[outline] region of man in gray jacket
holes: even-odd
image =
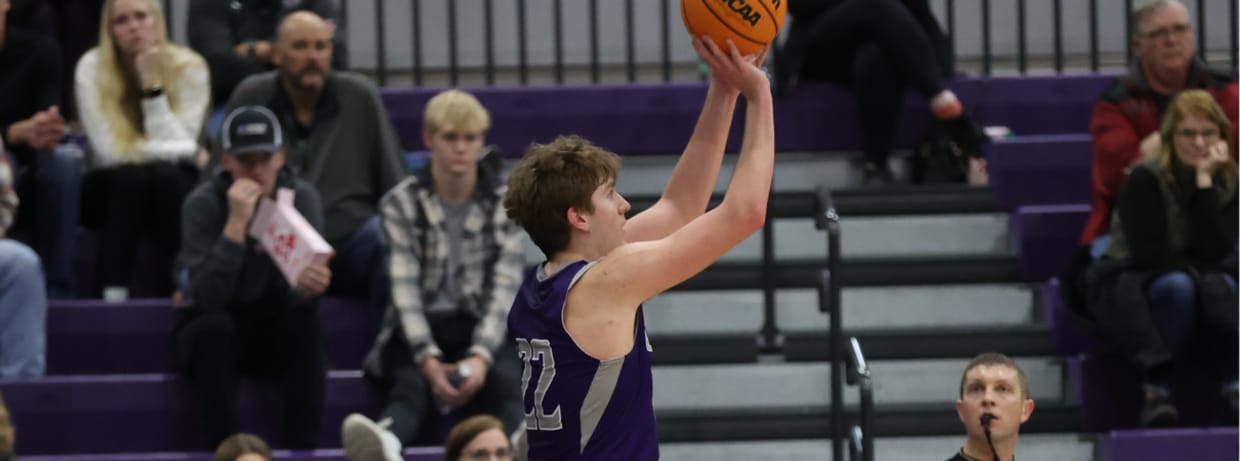
[[[312,12],[300,11],[288,15],[280,24],[275,54],[277,71],[251,76],[241,83],[228,103],[229,110],[246,105],[263,105],[275,113],[286,136],[287,160],[292,171],[315,187],[323,200],[325,219],[324,237],[338,251],[331,268],[338,275],[330,294],[369,297],[374,303],[373,313],[376,329],[386,303],[386,277],[382,272],[383,251],[377,211],[379,200],[405,176],[398,142],[374,85],[360,75],[329,70],[333,50],[331,25]]]
[[[285,394],[283,445],[287,448],[314,448],[317,443],[323,406],[326,367],[323,346],[323,329],[317,314],[317,299],[331,283],[331,271],[322,263],[307,265],[291,287],[270,257],[247,232],[260,197],[271,197],[277,188],[294,189],[294,206],[316,230],[324,228],[320,200],[314,188],[284,168],[283,136],[276,116],[264,107],[248,106],[231,111],[224,120],[221,143],[224,150],[220,167],[209,180],[200,184],[187,198],[182,209],[183,239],[177,271],[185,276],[181,288],[187,301],[176,309],[173,333],[174,361],[192,384],[195,398],[200,404],[207,436],[204,446],[211,449],[238,430],[237,401],[239,378],[241,374],[279,377]]]

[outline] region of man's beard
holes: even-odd
[[[314,67],[307,68],[295,73],[281,71],[283,79],[291,86],[299,90],[304,90],[309,91],[321,89],[326,78],[327,74],[324,70]],[[304,77],[316,73],[321,77],[319,83],[315,84],[304,84]]]

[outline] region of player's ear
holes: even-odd
[[[1022,405],[1021,424],[1025,423],[1031,416],[1034,410],[1035,406],[1034,400],[1030,399],[1025,399]]]
[[[566,215],[567,221],[572,228],[585,232],[590,230],[589,222],[584,213],[573,207],[567,208]]]

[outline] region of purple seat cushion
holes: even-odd
[[[1080,233],[1088,219],[1090,207],[1084,203],[1061,205],[1032,205],[1019,207],[1009,218],[1013,246],[1020,259],[1020,267],[1023,278],[1031,282],[1041,282],[1061,274],[1067,267],[1078,248],[1077,243]]]
[[[1115,431],[1098,439],[1097,451],[1099,461],[1152,461],[1175,460],[1213,461],[1233,461],[1237,459],[1237,447],[1240,441],[1236,427]]]
[[[1027,205],[1070,204],[1090,203],[1092,186],[1092,152],[1089,134],[1069,134],[1065,135],[1054,135],[1018,136],[990,144],[987,151],[987,169],[997,205],[1002,209],[1014,210]]]

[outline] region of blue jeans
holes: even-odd
[[[1168,348],[1173,354],[1182,352],[1193,332],[1196,315],[1196,287],[1193,278],[1184,272],[1171,272],[1158,277],[1151,282],[1146,289],[1146,298],[1150,308],[1151,316]],[[1235,293],[1237,286],[1236,280],[1229,275],[1223,275]]]
[[[386,264],[386,250],[384,246],[379,217],[375,215],[367,220],[342,242],[334,242],[336,254],[331,262],[332,280],[328,295],[361,298],[365,298],[373,316],[372,323],[372,333],[377,333],[388,303],[389,287]]]
[[[30,161],[18,167],[15,178],[18,195],[21,199],[18,215],[13,231],[14,237],[19,237],[34,249],[42,259],[48,294],[53,299],[71,298],[73,294],[73,249],[78,229],[82,171],[81,160],[68,148],[61,146],[52,151],[37,152]]]
[[[30,248],[14,240],[0,239],[0,378],[20,378],[43,376],[45,368],[47,301],[41,264],[38,255]]]

